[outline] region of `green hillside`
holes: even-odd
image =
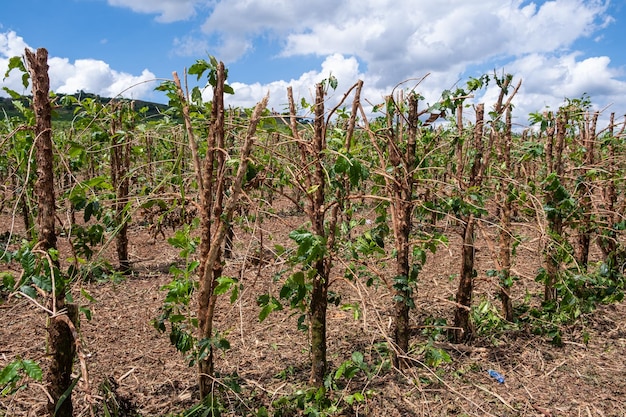
[[[74,116],[75,105],[70,105],[64,106],[60,104],[66,95],[62,94],[57,94],[53,114],[53,121],[71,121]],[[139,100],[132,100],[136,110],[147,108],[147,111],[144,113],[146,118],[150,118],[159,117],[168,107],[167,105]],[[19,116],[21,112],[15,107],[13,98],[4,97],[0,97],[0,117],[4,117],[5,113],[9,117]],[[110,102],[113,98],[102,97],[89,93],[82,92],[70,95],[78,99],[93,98],[99,100],[105,105]],[[28,98],[24,98],[22,103],[25,107],[29,105]],[[114,100],[121,100],[132,101],[127,99],[116,99]]]

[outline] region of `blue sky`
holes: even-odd
[[[623,115],[626,111],[626,52],[623,47],[626,23],[626,6],[623,1],[589,0],[524,1],[520,0],[448,0],[430,1],[358,0],[305,2],[296,0],[22,0],[4,2],[0,19],[0,72],[4,75],[9,57],[23,54],[24,47],[48,49],[52,89],[63,94],[83,90],[107,96],[122,95],[146,100],[163,101],[164,97],[153,91],[155,84],[146,81],[171,78],[173,70],[180,74],[197,59],[213,55],[226,63],[235,95],[229,98],[230,105],[252,106],[269,91],[271,107],[284,109],[287,86],[292,86],[296,95],[309,99],[315,83],[332,73],[339,80],[338,97],[358,79],[365,81],[363,96],[373,103],[390,93],[396,83],[430,74],[417,88],[432,103],[442,92],[469,78],[498,70],[512,73],[523,82],[516,104],[519,123],[524,123],[529,112],[559,105],[565,97],[577,97],[588,92],[597,107]],[[18,77],[8,77],[1,85],[21,91]],[[496,91],[488,90],[479,99],[489,104]]]

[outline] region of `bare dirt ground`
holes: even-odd
[[[375,367],[385,357],[380,348],[388,336],[392,305],[387,286],[368,287],[361,281],[348,282],[341,277],[341,265],[339,261],[332,289],[342,295],[342,303],[360,303],[361,315],[356,319],[352,311],[333,306],[329,309],[328,356],[333,370],[359,350],[371,366],[371,377],[358,376],[342,389],[345,394],[368,391],[367,401],[343,409],[342,416],[626,416],[626,303],[603,306],[563,330],[563,347],[554,347],[549,340],[524,328],[478,337],[469,346],[438,342],[453,360],[434,369],[421,365],[402,371]],[[76,283],[73,289],[77,301],[87,304],[94,315],[90,322],[81,316],[81,340],[89,370],[90,386],[95,402],[100,403],[105,379],[112,386],[128,415],[153,416],[178,415],[198,401],[195,372],[169,342],[167,334],[157,333],[150,321],[158,316],[165,294],[158,289],[173,278],[167,273],[169,265],[179,262],[178,252],[159,235],[155,240],[145,227],[134,224],[129,232],[134,274],[123,281]],[[307,335],[297,330],[297,316],[287,309],[273,313],[259,324],[256,298],[265,292],[278,296],[279,284],[271,278],[286,266],[280,257],[253,265],[245,259],[256,244],[248,232],[237,230],[234,256],[225,273],[240,278],[244,291],[233,305],[223,296],[218,305],[217,327],[230,341],[231,349],[216,358],[216,370],[221,375],[237,375],[242,392],[225,391],[224,402],[231,415],[251,415],[261,404],[271,409],[271,403],[304,387],[308,378]],[[422,332],[426,318],[442,318],[452,323],[454,305],[450,300],[456,290],[456,280],[449,278],[459,271],[459,235],[449,229],[450,245],[430,256],[422,273],[412,318],[416,331],[411,343],[418,349],[428,341]],[[45,368],[45,313],[25,299],[15,297],[0,302],[0,368],[17,357],[39,361]],[[529,293],[534,303],[541,297],[541,287],[532,280],[540,264],[539,243],[527,225],[520,225],[522,233],[530,237],[519,248],[514,267],[521,278],[514,290],[517,305]],[[0,397],[0,416],[43,416],[47,397],[42,383],[32,382],[13,396]],[[486,299],[498,307],[496,280],[485,273],[493,267],[490,247],[479,230],[475,305]],[[275,243],[289,245],[288,232],[305,222],[302,216],[285,215],[268,218],[254,232],[256,237],[263,228],[265,246],[271,249]],[[77,415],[89,415],[84,392],[77,388],[73,395]],[[498,370],[506,379],[503,385],[488,376],[488,369]],[[94,304],[80,297],[81,287],[97,300]],[[12,218],[3,212],[0,222],[7,230]],[[418,362],[426,362],[418,350],[412,354]],[[23,234],[18,220],[13,234]],[[485,236],[493,232],[488,225],[482,227]],[[67,242],[60,240],[60,250],[67,250]],[[110,247],[103,256],[113,256]]]

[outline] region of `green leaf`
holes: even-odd
[[[23,253],[20,263],[24,271],[24,276],[30,276],[34,274],[36,267],[36,258],[34,254],[29,250]]]
[[[81,288],[80,292],[82,296],[86,299],[91,302],[97,302],[97,300],[92,296],[83,288]]]
[[[14,382],[18,379],[18,374],[22,367],[22,361],[18,359],[11,362],[0,371],[0,386],[2,386]]]
[[[105,402],[102,403],[103,409],[104,417],[112,417],[108,409],[108,407],[105,400]]]
[[[334,378],[336,380],[340,379],[343,375],[347,367],[347,363],[349,362],[345,362],[340,365],[335,373]]]
[[[214,289],[214,294],[217,295],[221,295],[229,291],[233,285],[237,283],[239,281],[235,279],[234,278],[222,276],[222,277],[217,278],[218,284]]]
[[[230,299],[230,303],[233,304],[238,299],[239,295],[239,286],[235,285],[232,288]]]
[[[353,352],[351,358],[354,363],[360,366],[361,365],[364,363],[364,357],[362,353],[357,351],[355,352]]]
[[[202,91],[199,87],[195,87],[192,89],[191,98],[192,102],[196,104],[197,105],[202,105]]]
[[[24,88],[27,88],[29,84],[29,74],[25,67],[24,62],[20,56],[14,56],[9,59],[9,64],[6,72],[4,78],[9,77],[10,73],[13,69],[18,69],[23,73],[22,78],[22,84]]]
[[[337,173],[344,173],[348,171],[350,167],[350,161],[343,155],[339,157],[338,158],[335,163],[334,170]]]
[[[92,215],[99,213],[100,209],[100,205],[98,201],[91,201],[85,206],[84,213],[83,218],[84,216],[84,221],[87,222],[91,219]]]
[[[35,289],[32,286],[28,285],[24,285],[20,287],[20,291],[30,297],[34,299],[37,298],[37,293]]]
[[[209,64],[206,60],[197,60],[194,64],[189,67],[188,72],[189,75],[196,75],[198,81],[206,71],[210,71],[217,68],[217,64],[213,65]]]
[[[0,272],[1,283],[0,285],[8,289],[13,289],[15,285],[15,278],[12,273],[8,272]]]
[[[82,306],[80,306],[79,309],[79,311],[83,313],[89,322],[92,318],[92,314],[90,309],[86,307]]]
[[[259,313],[259,318],[258,316],[259,322],[263,322],[269,315],[274,310],[272,305],[267,304],[262,307]]]
[[[265,320],[270,313],[276,310],[282,310],[283,306],[275,297],[272,297],[268,294],[261,294],[257,299],[257,305],[262,306],[261,310],[259,314],[259,321],[261,322]]]
[[[355,402],[360,403],[364,401],[365,399],[362,393],[358,392],[353,393],[353,394],[346,396],[345,401],[350,405],[351,405]]]
[[[32,277],[32,280],[35,285],[39,288],[49,293],[52,289],[52,282],[50,278],[46,276],[41,276],[37,275]]]
[[[170,333],[170,341],[176,348],[179,352],[185,353],[191,349],[193,345],[194,341],[193,336],[176,326],[172,326],[172,329]]]
[[[332,75],[330,75],[328,81],[329,81],[329,85],[333,90],[337,90],[336,89],[338,85],[338,81],[336,77]]]
[[[170,323],[178,323],[182,322],[186,320],[186,316],[181,314],[173,314],[169,316],[169,319]]]
[[[87,180],[82,183],[81,182],[81,186],[84,186],[88,188],[94,188],[106,190],[112,190],[113,188],[111,184],[106,176],[99,176]]]
[[[78,377],[73,380],[73,381],[67,389],[59,398],[55,407],[55,415],[63,403],[70,395],[75,386],[76,385],[80,378]]]
[[[313,185],[306,190],[306,193],[309,195],[315,193],[319,188],[319,184],[314,184],[316,185]]]
[[[214,346],[217,348],[225,351],[230,349],[232,347],[231,346],[228,340],[224,338],[219,337],[215,339]]]
[[[40,381],[42,380],[42,371],[40,367],[36,362],[31,360],[26,359],[22,361],[22,367],[28,377],[35,380]]]

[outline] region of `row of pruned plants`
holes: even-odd
[[[77,330],[79,310],[90,318],[89,308],[73,304],[72,282],[89,279],[120,278],[134,271],[129,251],[128,226],[144,223],[157,239],[169,226],[177,231],[168,241],[179,250],[184,266],[173,266],[161,313],[153,322],[198,369],[199,405],[189,413],[219,412],[221,406],[216,385],[216,350],[230,347],[214,320],[219,297],[229,296],[232,303],[239,297],[242,281],[223,275],[233,254],[233,229],[239,220],[260,221],[276,200],[288,201],[306,221],[288,234],[292,244],[271,248],[285,256],[288,264],[279,277],[280,291],[258,296],[260,321],[279,309],[293,309],[299,317],[297,325],[310,344],[308,389],[273,404],[277,416],[290,407],[328,413],[368,401],[365,395],[332,396],[339,379],[373,371],[358,351],[336,370],[328,369],[327,312],[342,297],[331,287],[334,277],[386,286],[391,295],[386,309],[394,320],[385,342],[394,368],[400,371],[421,362],[415,356],[426,353],[433,367],[450,356],[430,345],[415,349],[414,319],[420,274],[432,255],[455,238],[461,241],[451,324],[439,319],[426,323],[432,337],[446,337],[454,343],[470,343],[484,331],[480,313],[491,312],[503,326],[527,325],[561,343],[560,324],[590,312],[598,302],[621,301],[626,257],[624,247],[624,122],[611,113],[605,128],[598,127],[601,114],[592,110],[590,98],[569,99],[558,109],[530,115],[530,128],[516,129],[513,124],[514,99],[522,84],[509,74],[482,76],[453,91],[444,91],[435,104],[426,103],[419,90],[425,79],[401,83],[379,104],[370,109],[361,97],[362,81],[352,85],[331,109],[328,105],[329,94],[338,88],[332,76],[315,86],[313,101],[296,102],[289,88],[286,112],[276,115],[267,111],[267,96],[253,109],[228,109],[223,96],[233,93],[223,62],[198,60],[186,74],[205,80],[212,97],[206,101],[199,87],[188,90],[176,74],[158,88],[171,99],[167,110],[154,119],[124,100],[103,103],[91,97],[81,100],[66,95],[64,104],[75,107],[73,122],[53,126],[45,60],[47,55],[43,49],[12,60],[10,69],[23,70],[25,86],[32,80],[33,95],[30,107],[20,104],[24,98],[10,90],[23,117],[6,117],[1,126],[3,154],[0,158],[0,177],[5,195],[1,209],[20,215],[26,232],[21,242],[9,231],[1,256],[7,264],[21,267],[21,273],[2,272],[2,296],[28,298],[49,316],[49,344],[53,359],[46,373],[50,415],[72,416],[72,391],[78,382],[90,400],[92,395]],[[542,296],[533,305],[516,288],[515,252],[526,237],[519,222],[537,234],[543,262],[535,277],[543,287]],[[494,267],[486,273],[493,278],[501,309],[474,306],[477,240],[487,240]],[[22,374],[41,379],[41,370],[32,361],[17,359],[0,372],[0,387],[6,395],[19,388]],[[497,88],[497,100],[488,107],[474,98],[488,88]],[[72,253],[64,259],[56,246],[59,235],[68,239]],[[99,251],[109,244],[115,245],[117,259],[105,259]],[[76,356],[81,367],[81,377],[70,378]],[[265,248],[262,234],[249,233],[259,241],[259,257]],[[363,216],[364,206],[376,213],[375,220]],[[495,234],[484,233],[486,224],[497,226]],[[310,116],[312,123],[302,123],[302,114]],[[261,406],[258,416],[270,412]]]

